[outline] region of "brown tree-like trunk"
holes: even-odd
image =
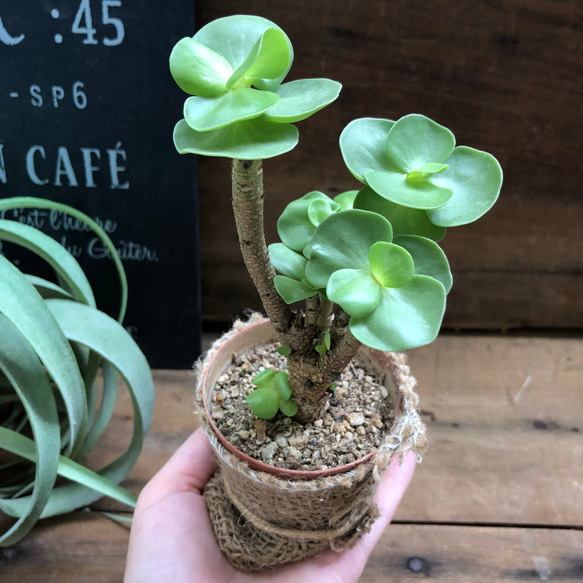
[[[308,300],[306,314],[294,313],[277,292],[274,283],[275,272],[270,260],[264,236],[264,219],[263,170],[261,161],[247,161],[234,159],[232,171],[232,203],[242,256],[248,271],[260,296],[265,311],[281,343],[290,346],[292,352],[288,357],[288,373],[294,400],[298,406],[297,419],[304,423],[311,422],[322,416],[327,405],[330,385],[335,381],[356,353],[360,344],[351,334],[343,317],[330,319],[332,305],[326,298],[316,296]],[[325,332],[330,330],[332,344],[329,351],[321,355],[315,350],[315,346],[322,343]]]

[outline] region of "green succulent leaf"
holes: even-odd
[[[442,250],[435,242],[423,237],[411,235],[403,235],[394,237],[393,242],[408,251],[413,259],[415,274],[430,276],[442,283],[445,289],[447,294],[451,289],[453,281],[448,261],[445,254]]]
[[[316,191],[308,193],[302,197],[288,204],[279,218],[277,222],[277,230],[280,238],[284,244],[295,251],[302,252],[309,243],[316,228],[310,220],[308,211],[311,204],[318,199],[330,205],[331,199],[322,192]]]
[[[297,413],[298,409],[297,405],[292,399],[286,400],[281,400],[280,398],[279,404],[279,408],[283,414],[289,417],[293,417]]]
[[[180,120],[176,125],[174,132],[174,143],[179,153],[183,154],[187,153],[249,160],[268,159],[285,153],[293,149],[298,144],[298,131],[296,127],[290,124],[276,124],[259,117],[249,120],[236,122],[220,129],[206,132],[198,132],[192,129],[185,120]]]
[[[307,263],[306,258],[291,249],[282,243],[275,243],[268,246],[270,259],[275,269],[281,274],[290,278],[302,281],[305,275],[305,267]]]
[[[278,87],[287,74],[293,60],[293,49],[290,41],[276,24],[262,17],[247,15],[236,15],[214,20],[203,27],[195,34],[194,39],[198,42],[219,54],[230,64],[233,72],[240,68],[245,69],[247,74],[254,77],[253,85],[262,90],[272,91]],[[282,66],[282,60],[286,53],[280,49],[278,36],[269,32],[265,49],[275,47],[274,62],[269,64],[269,50],[260,50],[255,54],[255,58],[248,59],[255,52],[257,43],[268,29],[279,29],[284,36],[288,45],[287,58],[288,62]],[[259,79],[258,75],[265,74],[272,75],[275,68],[282,71],[278,77]],[[252,68],[247,69],[249,61],[253,62]]]
[[[331,214],[339,209],[339,205],[330,199],[315,199],[308,205],[308,218],[311,224],[316,227]]]
[[[286,74],[289,69],[291,52],[291,46],[287,37],[281,29],[273,27],[266,29],[257,41],[246,58],[233,73],[227,82],[227,91],[239,82],[244,81],[242,86],[250,86],[255,80],[268,79],[276,79]]]
[[[429,163],[444,163],[454,150],[455,144],[455,137],[451,131],[422,115],[416,114],[410,114],[399,119],[390,130],[386,139],[386,152],[390,161],[404,173],[409,173]]]
[[[413,258],[404,248],[394,244],[380,241],[374,244],[370,248],[368,257],[372,274],[379,285],[383,287],[398,288],[407,285],[413,276],[414,272]]]
[[[316,295],[318,291],[303,281],[299,281],[283,275],[276,275],[274,279],[274,283],[277,291],[279,294],[287,304],[292,304]]]
[[[256,417],[263,419],[271,419],[276,415],[279,409],[279,403],[280,401],[278,392],[273,388],[266,388],[264,387],[253,390],[246,398],[246,402],[251,408]]]
[[[384,217],[372,212],[357,210],[349,210],[332,214],[318,226],[311,239],[309,260],[306,266],[306,277],[315,288],[326,288],[330,276],[336,271],[343,269],[355,269],[369,272],[368,252],[371,246],[378,241],[392,242],[392,229],[390,224]]]
[[[448,168],[448,164],[434,163],[428,163],[423,165],[417,169],[410,172],[418,172],[423,179],[428,177],[434,174],[440,173],[444,171]]]
[[[280,371],[274,375],[273,382],[274,386],[278,392],[280,399],[286,401],[290,399],[292,392],[289,383],[288,377],[288,373],[284,371]]]
[[[368,270],[350,269],[341,269],[331,274],[326,290],[326,294],[330,301],[337,303],[348,315],[360,318],[367,316],[372,313],[379,303],[381,296],[381,287],[372,275]]]
[[[267,387],[271,386],[271,383],[275,375],[275,370],[268,368],[256,374],[252,381],[252,384],[258,387]]]
[[[191,97],[186,100],[184,106],[184,116],[185,120],[191,128],[199,132],[204,132],[219,129],[235,122],[256,118],[273,106],[280,99],[275,93],[247,88],[243,88],[235,91],[231,91],[217,98]]]
[[[449,166],[446,172],[432,176],[431,180],[435,185],[452,190],[453,195],[447,203],[438,209],[428,211],[428,215],[434,224],[444,227],[458,226],[470,223],[478,219],[490,209],[497,200],[502,184],[503,177],[500,165],[494,156],[486,152],[463,146],[458,146],[447,160]]]
[[[174,47],[171,53],[169,62],[171,74],[178,85],[182,90],[189,94],[208,98],[220,96],[226,92],[226,84],[233,71],[231,65],[219,54],[191,38],[182,38]]]
[[[327,350],[325,345],[323,344],[319,344],[315,346],[316,353],[317,352],[322,355],[326,354]]]
[[[304,120],[331,103],[338,97],[342,87],[340,83],[327,79],[302,79],[280,85],[276,92],[280,98],[279,102],[266,113],[266,119],[280,123],[292,123]]]
[[[361,182],[365,183],[365,174],[370,171],[390,171],[399,172],[398,168],[391,166],[386,153],[386,142],[388,133],[396,122],[388,120],[373,118],[360,118],[349,123],[342,132],[340,138],[340,147],[344,161],[349,171]]]
[[[280,355],[287,356],[291,354],[292,350],[290,346],[286,344],[282,344],[277,350],[277,351]]]
[[[352,334],[362,343],[377,350],[392,351],[401,351],[428,344],[435,339],[439,331],[445,308],[445,290],[442,284],[430,277],[415,274],[408,285],[398,288],[383,288],[380,301],[375,310],[367,316],[360,318],[351,318],[349,325]]]
[[[347,191],[335,196],[333,200],[340,206],[340,210],[349,210],[353,208],[353,205],[358,193],[358,190],[350,190],[352,191]]]
[[[365,175],[366,183],[382,197],[396,204],[416,209],[433,209],[444,205],[452,197],[453,193],[450,189],[438,186],[426,180],[411,180],[404,174],[391,172],[370,170]]]
[[[447,229],[435,225],[430,221],[426,210],[414,209],[398,205],[380,196],[369,187],[365,185],[358,193],[354,201],[354,208],[378,213],[383,216],[391,223],[394,236],[408,234],[417,235],[431,239],[435,241],[440,241],[445,235]]]
[[[329,331],[326,331],[324,337],[324,344],[327,350],[330,350],[331,346],[331,336]]]

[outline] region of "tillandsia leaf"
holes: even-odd
[[[99,497],[108,496],[133,508],[136,504],[137,497],[101,475],[86,468],[78,463],[63,456],[58,457],[58,475],[75,482],[84,488],[88,488],[99,493]],[[35,451],[37,443],[27,437],[0,427],[0,440],[8,451],[36,463],[40,463],[38,455]],[[0,501],[1,509],[8,508],[10,514],[12,510],[11,501]]]
[[[17,522],[0,536],[0,546],[6,546],[15,543],[26,535],[39,518],[48,500],[56,479],[60,447],[60,430],[57,408],[47,373],[34,351],[15,326],[4,316],[0,314],[0,369],[10,381],[13,389],[23,405],[35,439],[33,448],[38,460],[36,467],[33,490],[28,507],[24,509]],[[6,437],[0,434],[0,448],[9,450]],[[10,431],[6,428],[0,428],[1,431]]]
[[[233,72],[231,65],[219,54],[191,38],[182,38],[174,47],[171,53],[169,62],[171,74],[179,87],[185,92],[191,95],[197,95],[201,97],[218,97],[226,92],[226,84]]]
[[[276,415],[279,409],[279,393],[272,387],[264,387],[253,390],[246,398],[246,401],[256,416],[262,419],[271,419]]]
[[[435,241],[440,241],[445,235],[447,229],[435,225],[431,222],[427,213],[425,210],[414,209],[398,205],[380,196],[369,187],[365,186],[359,191],[354,201],[354,208],[378,213],[385,217],[391,223],[394,236],[410,234],[417,235],[431,239]]]
[[[86,346],[97,353],[119,371],[131,394],[134,413],[134,429],[129,447],[123,454],[98,472],[105,479],[117,484],[127,475],[139,456],[144,437],[150,424],[153,410],[154,388],[149,366],[144,356],[132,338],[120,324],[105,314],[80,303],[63,300],[47,300],[47,304],[66,336],[69,340]],[[94,490],[92,484],[83,485],[77,484],[67,484],[54,489],[40,518],[55,515],[88,505],[103,496],[103,491]],[[26,497],[2,501],[0,509],[12,516],[19,516],[30,500]]]
[[[278,293],[288,305],[311,297],[317,294],[318,290],[304,281],[299,281],[283,275],[276,275],[274,279],[274,284]]]
[[[391,128],[386,139],[386,150],[389,161],[403,173],[407,174],[429,163],[444,164],[455,148],[455,138],[451,131],[433,121],[425,116],[417,114],[411,114],[400,118]]]
[[[176,124],[174,132],[174,141],[177,151],[182,154],[188,153],[246,160],[256,160],[272,158],[292,150],[298,144],[298,131],[296,127],[290,124],[279,124],[267,121],[262,116],[249,120],[236,122],[223,128],[206,132],[197,132],[190,127],[185,120],[181,120]]]
[[[428,215],[434,224],[444,227],[458,226],[470,223],[476,220],[486,213],[497,200],[502,185],[503,177],[501,166],[496,159],[489,153],[463,146],[458,146],[447,160],[449,167],[445,172],[434,175],[431,179],[436,186],[452,189],[453,197],[441,208],[428,211]]]
[[[370,268],[375,280],[383,287],[398,288],[407,285],[411,279],[414,273],[414,268],[413,259],[406,249],[392,243],[379,241],[370,247],[368,256]]]
[[[325,107],[337,99],[342,87],[340,83],[327,79],[306,79],[294,81],[280,85],[276,92],[280,99],[266,114],[267,119],[280,123],[294,123],[304,120]]]
[[[18,330],[35,351],[55,383],[62,397],[66,408],[69,425],[70,435],[66,454],[73,456],[79,451],[86,431],[88,415],[84,384],[78,368],[75,356],[68,341],[45,302],[24,275],[4,257],[0,254],[0,311]]]
[[[392,229],[390,223],[382,216],[371,212],[359,210],[348,210],[332,214],[318,226],[311,239],[309,260],[306,266],[306,277],[314,287],[322,289],[326,288],[330,276],[336,271],[343,269],[352,269],[370,271],[368,255],[371,245],[379,241],[392,242]]]
[[[340,138],[340,148],[345,163],[348,169],[359,181],[365,183],[365,173],[372,170],[386,170],[398,172],[398,168],[390,167],[386,152],[386,142],[388,133],[395,123],[393,121],[375,118],[360,118],[349,123],[342,132]]]
[[[260,89],[271,91],[278,87],[289,71],[293,60],[293,49],[290,41],[276,24],[262,17],[247,15],[235,15],[217,19],[207,24],[196,33],[193,38],[198,42],[219,54],[228,62],[234,71],[238,69],[248,61],[250,55],[256,53],[253,62],[259,61],[255,71],[251,70],[251,75],[255,78],[254,85]],[[279,44],[280,39],[275,37],[268,39],[268,50],[257,50],[257,44],[268,29],[277,29],[283,34],[288,46],[286,51]],[[258,79],[264,67],[271,67],[265,79]],[[276,77],[272,77],[275,68],[282,72]]]
[[[10,220],[0,219],[0,240],[7,241],[25,247],[49,263],[64,283],[77,300],[95,307],[95,299],[90,284],[76,259],[61,245],[51,237],[31,226]]]
[[[352,334],[362,343],[377,350],[392,351],[401,351],[428,344],[435,339],[439,331],[445,308],[445,289],[439,281],[428,276],[415,275],[406,286],[398,288],[383,288],[378,306],[369,315],[362,318],[351,318],[349,324]]]
[[[114,264],[120,280],[121,294],[119,314],[117,318],[118,322],[122,322],[125,316],[127,305],[128,294],[127,277],[122,263],[116,248],[108,235],[102,227],[94,220],[84,213],[70,206],[50,200],[32,197],[11,197],[0,201],[0,211],[8,211],[23,208],[33,208],[44,209],[54,212],[58,212],[66,214],[86,225],[97,235],[107,249]]]
[[[35,288],[39,293],[43,299],[53,298],[66,299],[73,299],[72,295],[61,287],[54,283],[34,275],[25,274],[25,276],[28,280]]]
[[[307,261],[305,257],[294,251],[282,243],[275,243],[268,246],[270,259],[275,269],[282,275],[301,281],[305,276],[305,268]]]
[[[422,237],[411,235],[394,236],[393,243],[407,250],[413,259],[414,267],[414,271],[416,275],[424,275],[432,277],[440,282],[444,287],[447,295],[451,289],[453,281],[448,261],[445,254],[439,246],[432,240]]]
[[[382,288],[372,275],[369,270],[349,269],[341,269],[334,272],[329,278],[326,293],[329,300],[338,304],[348,315],[360,318],[367,316],[373,312],[377,306],[381,298],[381,292]]]
[[[256,118],[273,106],[280,99],[275,93],[264,91],[259,91],[249,88],[243,88],[236,91],[229,92],[217,98],[191,97],[186,100],[184,106],[184,119],[192,129],[201,132],[219,129],[238,121]]]
[[[320,201],[329,207],[330,213],[335,212],[340,209],[340,205],[321,192],[317,191],[313,191],[288,204],[279,218],[277,224],[277,230],[280,238],[285,245],[291,249],[300,252],[308,245],[317,226],[310,220],[309,211],[311,205],[317,201]]]
[[[433,209],[444,205],[453,195],[453,191],[433,184],[426,179],[410,178],[405,174],[391,172],[370,170],[365,175],[366,183],[379,195],[396,204],[416,209]]]

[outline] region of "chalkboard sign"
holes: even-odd
[[[119,251],[128,275],[130,296],[125,324],[155,368],[188,368],[200,352],[200,299],[195,157],[177,155],[172,142],[173,125],[181,118],[184,97],[170,76],[167,59],[176,41],[195,32],[192,0],[2,0],[0,7],[0,198],[11,196],[35,196],[70,204],[94,218],[106,229]],[[119,288],[112,262],[96,239],[64,215],[32,210],[23,210],[2,216],[31,224],[54,236],[77,257],[94,286],[98,307],[114,316],[119,302]],[[44,275],[45,266],[36,264],[24,251],[5,243],[1,251],[25,271]]]

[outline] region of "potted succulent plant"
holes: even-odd
[[[179,87],[190,95],[184,103],[184,118],[175,125],[174,140],[178,152],[232,158],[232,203],[242,254],[269,320],[240,324],[216,343],[200,366],[197,399],[206,413],[205,427],[220,459],[220,471],[206,488],[207,502],[219,544],[231,562],[242,570],[258,569],[313,555],[331,547],[339,550],[354,543],[376,517],[371,499],[380,473],[395,453],[423,448],[424,430],[417,414],[415,383],[399,352],[432,342],[439,332],[452,279],[446,257],[438,244],[449,227],[467,224],[481,217],[496,201],[503,181],[500,165],[490,154],[457,144],[451,131],[422,115],[412,114],[395,121],[368,117],[351,121],[339,137],[343,161],[361,187],[332,198],[315,190],[289,203],[276,224],[281,242],[266,246],[263,229],[263,160],[286,153],[299,143],[295,124],[336,100],[341,85],[323,78],[284,82],[293,60],[292,44],[280,27],[261,17],[240,15],[219,19],[177,43],[170,57],[170,70]],[[327,434],[338,444],[336,463],[328,457]],[[353,404],[356,393],[365,401]],[[361,392],[358,385],[374,383]],[[253,353],[244,350],[258,343]]]
[[[12,197],[0,200],[0,240],[24,247],[47,262],[56,274],[55,282],[26,274],[0,253],[0,451],[0,512],[16,519],[0,535],[0,546],[9,546],[21,540],[39,519],[65,513],[86,506],[105,495],[134,508],[136,497],[118,485],[135,464],[152,417],[154,389],[148,361],[122,324],[127,304],[127,284],[124,270],[115,247],[105,231],[92,219],[75,209],[53,201],[27,197]],[[69,215],[92,230],[109,251],[119,274],[121,286],[121,305],[117,320],[99,310],[89,281],[74,256],[47,234],[18,220],[19,209],[41,209],[45,212]],[[133,435],[126,451],[97,472],[86,468],[82,457],[90,452],[107,426],[113,414],[118,390],[118,374],[123,378],[131,394],[134,411]]]

